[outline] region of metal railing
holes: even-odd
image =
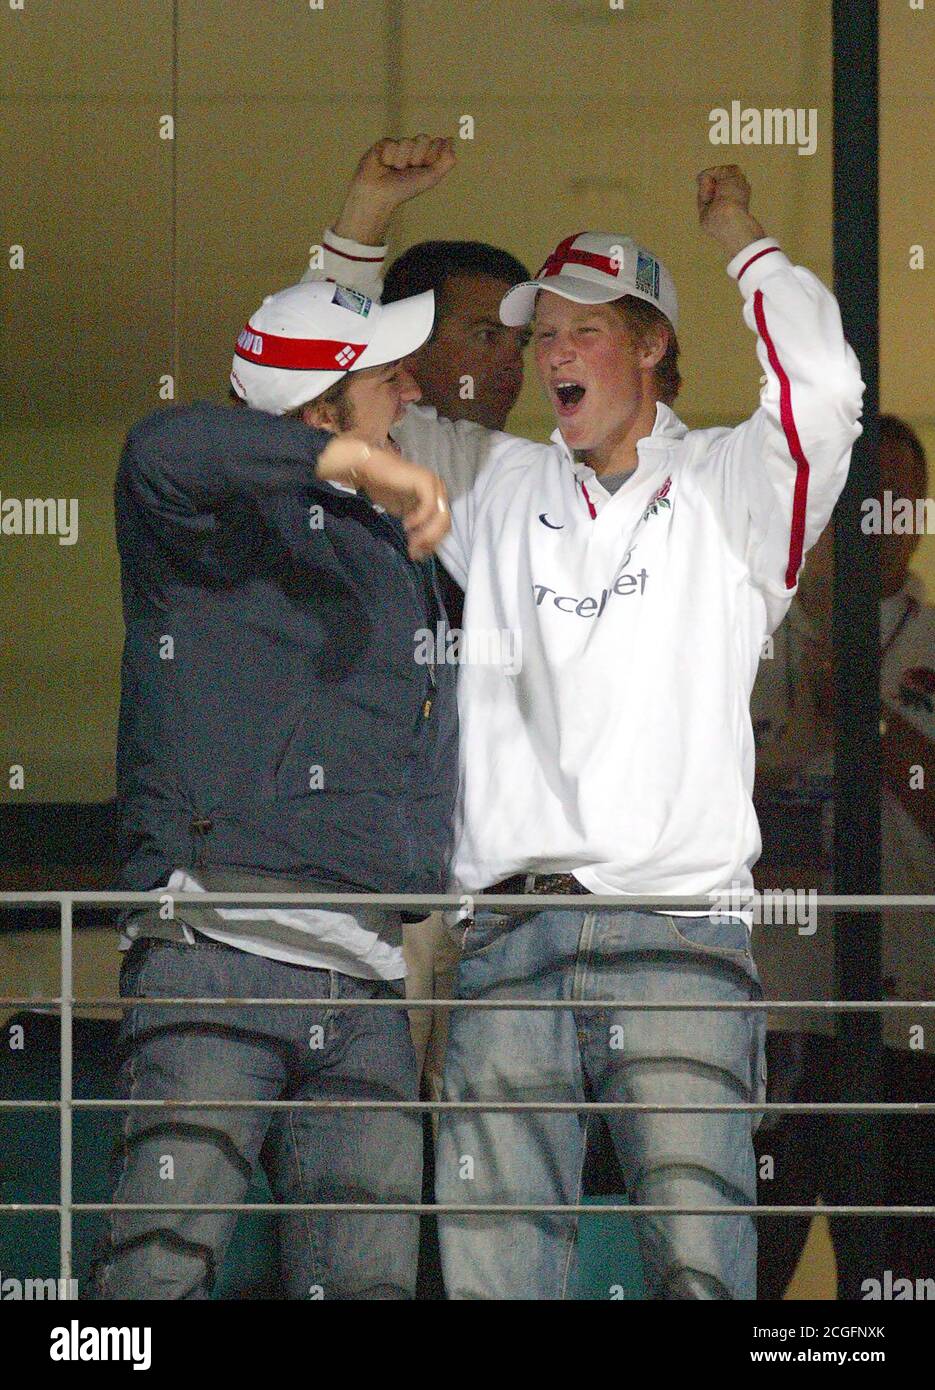
[[[573,1102],[310,1100],[181,1100],[75,1099],[73,1095],[73,1019],[75,1007],[120,1009],[173,1005],[217,1008],[242,1007],[309,1007],[315,1000],[291,998],[73,997],[73,906],[113,906],[183,904],[203,906],[294,906],[327,908],[364,906],[426,912],[463,909],[465,898],[450,895],[179,893],[167,889],[144,893],[88,892],[1,892],[0,907],[60,907],[60,994],[55,996],[0,996],[0,1007],[57,1008],[60,1012],[60,1100],[0,1100],[0,1110],[60,1111],[60,1187],[58,1203],[0,1203],[0,1213],[59,1213],[60,1279],[71,1279],[73,1215],[109,1211],[281,1213],[290,1212],[400,1213],[446,1215],[560,1214],[681,1215],[827,1215],[932,1217],[935,1206],[722,1205],[711,1207],[600,1204],[246,1203],[231,1204],[78,1203],[73,1200],[73,1117],[75,1110],[144,1109],[344,1109],[431,1112],[642,1113],[935,1114],[935,1103],[864,1102],[854,1103],[778,1102],[715,1104],[661,1104],[641,1102]],[[935,1009],[935,1001],[659,1001],[486,999],[327,999],[328,1009],[453,1009],[647,1011],[790,1011],[859,1012]],[[679,912],[728,910],[706,898],[659,896],[636,900],[607,896],[470,894],[471,907],[505,910],[553,909]],[[875,912],[887,908],[935,911],[935,895],[809,895],[810,906],[835,910]],[[789,894],[758,894],[764,900]]]

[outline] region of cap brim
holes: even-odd
[[[592,304],[607,303],[621,297],[620,288],[615,286],[603,286],[587,280],[562,273],[545,279],[524,282],[512,288],[502,299],[499,310],[501,322],[508,326],[515,327],[527,325],[533,317],[536,297],[540,290],[547,290],[577,303]]]
[[[347,371],[293,371],[259,366],[234,355],[231,382],[236,392],[251,406],[276,414],[282,414],[314,399],[346,376]],[[371,340],[348,370],[351,372],[396,361],[416,351],[431,334],[434,321],[434,292],[430,291],[380,307],[380,315]]]
[[[350,368],[351,372],[381,365],[407,357],[423,345],[431,334],[435,316],[435,291],[429,290],[422,293],[381,306],[381,314],[372,339]]]

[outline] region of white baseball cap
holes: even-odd
[[[627,236],[586,232],[566,238],[556,247],[534,279],[514,286],[500,302],[501,322],[513,327],[527,325],[533,317],[536,296],[543,288],[578,303],[601,304],[631,295],[656,305],[676,330],[678,321],[677,297],[672,277],[658,258]]]
[[[230,380],[235,391],[249,406],[279,415],[294,409],[320,395],[349,372],[382,365],[405,357],[417,350],[431,334],[434,318],[434,294],[432,290],[384,305],[359,292],[326,280],[301,283],[266,297],[237,338]]]

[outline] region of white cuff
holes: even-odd
[[[727,265],[727,274],[737,282],[742,293],[746,299],[758,288],[766,277],[781,268],[787,268],[792,264],[774,238],[765,237],[755,240],[738,253]]]
[[[324,249],[351,261],[368,263],[374,265],[380,265],[386,257],[388,245],[370,246],[338,235],[330,228],[326,228],[323,239]]]

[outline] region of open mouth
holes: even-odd
[[[564,415],[574,413],[584,397],[586,388],[579,383],[567,382],[560,382],[553,387],[558,403],[559,412]]]

